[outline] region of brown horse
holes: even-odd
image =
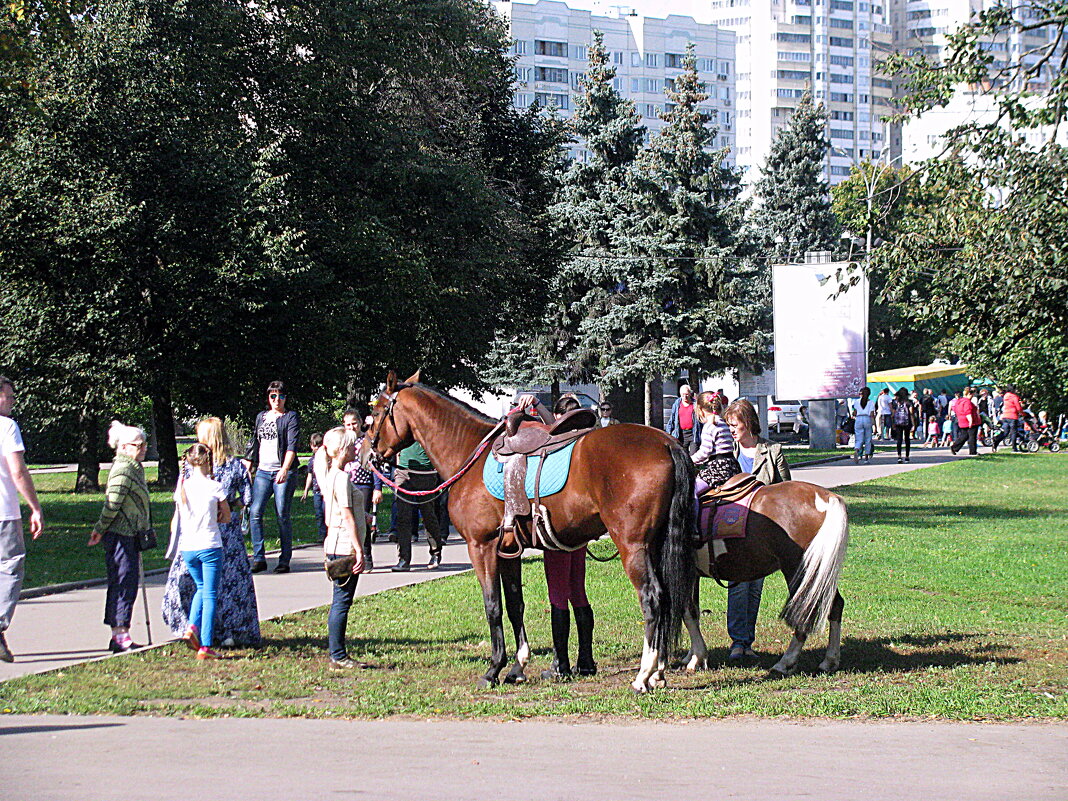
[[[542,499],[557,537],[564,546],[578,546],[609,532],[619,551],[623,566],[638,594],[645,623],[643,658],[632,688],[639,693],[665,684],[664,671],[683,618],[689,614],[696,583],[696,568],[691,544],[694,471],[691,460],[673,438],[656,429],[629,423],[594,430],[580,439],[574,447],[568,482],[562,491]],[[361,451],[361,460],[391,460],[402,448],[419,441],[439,475],[450,478],[463,468],[496,423],[456,400],[418,383],[419,373],[400,384],[391,372],[384,392],[373,406],[373,423]],[[522,681],[530,653],[523,620],[524,610],[519,559],[503,559],[498,556],[498,539],[505,506],[486,491],[482,476],[488,452],[481,454],[449,491],[449,517],[466,541],[473,568],[481,586],[491,637],[491,662],[482,680],[483,686],[494,686],[507,661],[501,602],[502,579],[508,615],[515,634],[517,655],[506,681]]]
[[[841,624],[844,600],[836,588],[848,541],[848,521],[845,504],[841,497],[816,485],[799,481],[788,481],[760,488],[753,499],[744,538],[722,540],[727,550],[711,564],[708,550],[698,551],[698,570],[701,575],[731,582],[756,580],[781,570],[791,592],[779,616],[795,633],[785,653],[772,669],[773,673],[788,676],[796,673],[800,654],[807,637],[829,620],[828,646],[819,670],[829,673],[837,670],[840,660]],[[707,667],[707,649],[699,628],[697,603],[688,608],[684,620],[691,637],[691,649],[687,657],[687,670]]]

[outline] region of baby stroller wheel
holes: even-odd
[[[1049,446],[1049,450],[1054,453],[1058,452],[1062,449],[1058,442],[1052,442]]]
[[[1027,448],[1028,452],[1035,453],[1039,451],[1040,447],[1038,442],[1033,440],[1027,443]]]

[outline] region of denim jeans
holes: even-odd
[[[855,454],[859,457],[871,456],[873,451],[872,432],[869,424],[858,421],[855,425]]]
[[[182,551],[182,557],[197,588],[192,600],[189,617],[190,624],[198,627],[201,646],[212,647],[218,589],[222,575],[223,559],[223,549],[219,547],[194,551]]]
[[[24,576],[26,551],[21,519],[0,521],[0,633],[9,627],[19,596]]]
[[[1019,447],[1018,443],[1019,431],[1019,423],[1018,419],[1002,418],[1000,424],[1002,429],[994,436],[993,445],[996,449],[1003,441],[1007,441],[1010,446],[1015,450]]]
[[[732,642],[732,647],[751,647],[755,639],[755,630],[764,579],[759,579],[754,581],[737,583],[728,589],[727,606],[727,630]]]
[[[296,471],[290,470],[285,483],[281,484],[274,482],[278,471],[269,471],[257,470],[253,483],[250,511],[250,527],[254,562],[266,562],[265,553],[263,523],[264,510],[268,499],[273,492],[281,547],[279,565],[289,565],[292,553],[292,529],[290,509],[297,479]]]
[[[328,533],[325,518],[325,505],[323,497],[320,492],[314,492],[312,497],[319,538],[319,542],[324,542]]]
[[[328,633],[329,655],[332,660],[339,661],[347,657],[345,642],[348,614],[358,585],[358,576],[354,575],[342,582],[333,581],[333,596],[328,618]],[[325,557],[330,560],[340,557],[335,554],[329,554]]]

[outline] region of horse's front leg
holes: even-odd
[[[503,585],[505,608],[513,629],[516,643],[516,659],[504,679],[505,683],[521,683],[526,681],[525,669],[530,657],[530,649],[527,639],[524,620],[525,610],[522,582],[522,566],[521,559],[499,560],[499,568]]]
[[[504,636],[499,563],[496,551],[496,542],[474,543],[468,541],[468,550],[474,570],[482,588],[486,617],[490,632],[491,649],[490,666],[479,683],[482,688],[495,687],[499,682],[499,675],[507,661],[507,655]]]
[[[707,646],[700,629],[700,609],[699,594],[700,578],[695,582],[693,602],[687,607],[683,620],[691,640],[691,648],[684,661],[686,672],[692,672],[708,669],[708,657]]]

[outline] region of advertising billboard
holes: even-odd
[[[826,399],[856,397],[866,383],[868,298],[869,292],[866,276],[862,276],[859,283],[835,297],[839,282],[833,278],[837,270],[847,267],[846,263],[824,262],[773,266],[774,345],[776,396],[803,399]]]

